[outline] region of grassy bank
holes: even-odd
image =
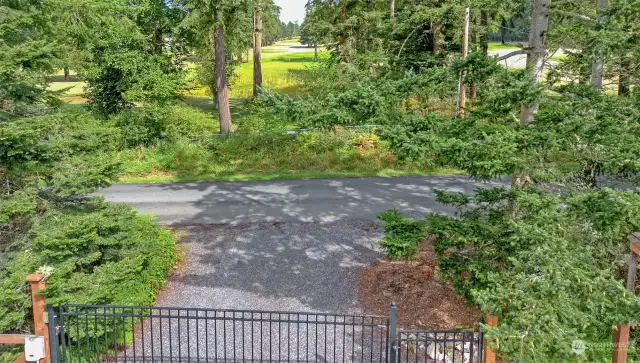
[[[286,135],[286,130],[298,127],[270,113],[249,100],[252,95],[253,79],[253,61],[237,65],[231,80],[230,93],[234,135],[230,137],[208,136],[219,132],[217,115],[209,89],[195,82],[194,73],[190,73],[191,84],[182,94],[183,102],[178,102],[168,110],[157,114],[135,109],[116,116],[114,121],[122,131],[122,144],[118,156],[123,169],[118,181],[127,183],[232,180],[261,180],[344,177],[455,174],[456,170],[442,169],[426,169],[419,166],[401,164],[376,135],[345,130],[339,130],[290,135]],[[264,88],[294,97],[301,96],[301,75],[315,62],[313,49],[301,49],[295,40],[280,42],[264,49],[266,55],[262,62]],[[73,82],[65,82],[61,74],[53,77],[52,89],[67,89],[64,99],[72,104],[85,103],[82,93],[84,82],[74,76]],[[196,63],[187,63],[188,72],[195,72]],[[156,140],[145,135],[162,135],[162,139]],[[328,57],[328,53],[320,51],[320,58]]]
[[[387,143],[379,139],[375,133],[339,129],[331,131],[322,131],[291,135],[276,132],[259,134],[239,133],[227,138],[219,137],[210,137],[197,140],[186,138],[179,138],[162,141],[152,146],[122,150],[119,155],[123,170],[119,181],[128,183],[143,182],[161,182],[215,180],[264,180],[310,178],[455,174],[455,170],[448,169],[426,168],[417,165],[400,162],[390,151]]]

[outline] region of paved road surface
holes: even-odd
[[[441,206],[435,200],[434,189],[469,192],[478,187],[496,186],[500,183],[474,183],[465,176],[430,176],[424,177],[369,178],[324,179],[281,181],[221,182],[114,185],[97,193],[110,201],[128,203],[140,211],[154,213],[163,224],[240,224],[261,222],[288,221],[315,222],[327,223],[343,220],[375,220],[378,213],[395,208],[409,215],[419,218],[430,212],[452,212],[451,208]]]

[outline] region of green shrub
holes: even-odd
[[[575,361],[605,361],[611,357],[611,349],[604,349],[602,343],[612,342],[614,325],[637,321],[640,311],[640,298],[628,292],[620,280],[629,252],[626,236],[640,227],[640,195],[634,192],[605,190],[589,193],[550,195],[535,189],[511,191],[496,189],[478,189],[473,199],[459,194],[439,193],[437,201],[460,208],[455,218],[434,213],[427,217],[427,231],[438,236],[434,244],[440,276],[453,284],[457,291],[467,297],[469,302],[500,318],[499,329],[490,329],[488,336],[493,341],[498,340],[501,355],[520,361]],[[582,357],[576,356],[570,345],[577,339],[587,341],[587,350]]]
[[[78,209],[49,211],[34,220],[28,233],[33,239],[9,262],[5,272],[6,277],[0,283],[0,331],[21,331],[29,323],[24,320],[29,316],[30,296],[27,290],[21,289],[28,274],[38,271],[47,272],[49,285],[45,292],[47,303],[55,305],[71,303],[78,304],[116,304],[142,306],[152,305],[157,293],[164,283],[167,274],[176,261],[175,241],[169,231],[161,229],[147,216],[140,216],[131,208],[125,205],[105,203],[95,199],[91,204]]]
[[[191,137],[219,133],[219,127],[210,114],[198,109],[181,103],[168,106],[158,106],[150,105],[138,108],[127,109],[114,118],[116,124],[122,132],[121,147],[125,149],[142,145],[151,145],[162,139],[177,139],[183,137]]]
[[[196,139],[182,138],[162,140],[154,146],[125,150],[120,153],[123,171],[128,176],[143,176],[167,173],[192,178],[199,175],[214,175],[225,176],[237,174],[273,173],[366,172],[373,173],[392,168],[404,168],[388,150],[388,144],[373,135],[352,130],[335,129],[335,131],[309,132],[290,135],[279,133],[235,133],[228,136],[207,136]]]
[[[418,245],[425,240],[425,226],[424,222],[417,221],[413,219],[404,217],[398,210],[394,209],[379,214],[377,217],[384,222],[383,226],[384,235],[380,242],[380,247],[387,252],[387,257],[392,260],[399,259],[409,259],[415,256],[419,251]]]
[[[164,130],[163,137],[168,138],[189,137],[214,134],[219,132],[219,125],[217,121],[211,114],[197,108],[181,103],[177,103],[170,108],[166,118],[164,120]]]
[[[139,216],[129,206],[112,204],[86,196],[102,186],[107,186],[118,172],[120,166],[116,156],[121,131],[107,121],[97,119],[86,113],[67,109],[42,116],[16,119],[0,124],[0,333],[15,332],[30,333],[31,300],[24,281],[26,276],[35,272],[42,272],[49,276],[49,286],[45,292],[49,304],[73,303],[147,305],[153,304],[154,299],[176,258],[174,237],[167,231],[160,229],[149,217]],[[0,351],[0,361],[13,361],[16,351]]]

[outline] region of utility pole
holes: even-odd
[[[462,71],[460,75],[458,89],[458,103],[457,114],[461,117],[465,117],[466,91],[464,86],[463,81],[466,75],[466,71]],[[469,8],[465,8],[464,19],[464,26],[462,48],[462,59],[466,59],[468,55],[468,44],[469,32],[470,10]]]

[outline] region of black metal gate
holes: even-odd
[[[93,362],[319,362],[388,363],[411,362],[440,362],[481,363],[482,332],[477,331],[409,331],[396,329],[396,306],[392,305],[389,316],[373,316],[300,312],[281,312],[162,307],[143,307],[88,305],[66,305],[58,307],[48,307],[52,363]]]

